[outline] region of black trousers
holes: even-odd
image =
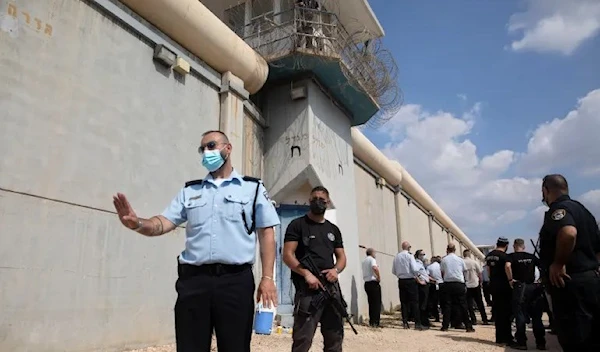
[[[254,294],[255,286],[251,265],[232,266],[216,264],[199,266],[185,265],[180,264],[178,268],[179,277],[176,284],[176,289],[178,296],[175,308],[175,327],[177,352],[210,352],[213,328],[216,334],[218,351],[223,352],[250,352],[250,347],[254,313]]]
[[[473,306],[476,306],[481,316],[483,322],[485,323],[488,321],[487,316],[483,302],[482,295],[482,291],[480,286],[473,288],[467,288],[467,296],[468,310],[469,314],[472,324],[476,324],[477,320],[475,314]]]
[[[320,322],[320,328],[323,338],[324,352],[342,352],[342,348],[344,333],[343,318],[335,310],[331,304],[327,303],[316,309],[311,308],[311,303],[317,291],[305,290],[300,290],[296,292],[294,300],[294,321],[292,335],[292,352],[308,352],[311,348],[313,340],[317,327]]]
[[[550,287],[550,291],[554,318],[558,334],[558,339],[562,348],[565,352],[576,351],[600,351],[600,339],[597,338],[600,331],[600,274],[594,270],[582,273],[573,273],[570,280],[565,280],[565,288]]]
[[[512,311],[515,318],[516,328],[515,336],[516,342],[520,345],[526,345],[527,338],[526,333],[527,317],[531,319],[533,333],[536,341],[536,345],[545,345],[545,329],[542,321],[543,309],[543,305],[545,298],[543,295],[543,288],[541,285],[518,283],[514,285],[512,299]]]
[[[379,282],[375,281],[368,281],[370,282],[365,282],[364,287],[367,295],[369,308],[369,324],[372,326],[378,326],[380,323],[380,316],[382,304],[381,289]]]
[[[429,307],[428,303],[429,293],[429,284],[422,285],[418,284],[419,306],[419,310],[417,314],[421,315],[420,316],[420,321],[423,326],[430,326],[429,317],[429,313],[428,309]]]
[[[440,318],[439,305],[440,307],[440,297],[439,290],[437,289],[435,284],[429,284],[429,299],[428,297],[429,305],[429,313],[432,318],[437,322],[439,322]]]
[[[402,318],[403,324],[408,324],[409,318],[410,313],[413,313],[416,327],[421,325],[419,310],[419,304],[418,285],[414,278],[411,279],[399,279],[398,282],[401,306]]]
[[[489,282],[483,282],[482,284],[483,296],[487,305],[490,306],[492,305],[491,291]]]
[[[508,343],[513,341],[511,328],[512,305],[512,290],[507,282],[496,285],[493,282],[491,287],[492,293],[492,306],[494,318],[495,332],[496,343]]]
[[[443,306],[443,314],[442,329],[447,329],[453,320],[453,311],[452,307],[456,305],[459,310],[459,314],[462,321],[467,329],[472,329],[472,325],[470,320],[468,317],[468,311],[466,297],[466,287],[464,283],[456,282],[445,282],[442,284],[443,296],[445,302]]]

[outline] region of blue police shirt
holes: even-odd
[[[243,210],[248,226],[252,224],[253,203],[257,185],[259,189],[256,202],[256,228],[266,228],[276,226],[280,224],[279,218],[274,206],[268,198],[267,192],[262,183],[244,181],[241,176],[234,170],[228,179],[224,180],[220,183],[215,181],[210,174],[200,183],[183,188],[161,215],[178,226],[187,221],[185,249],[179,257],[179,262],[183,264],[201,265],[214,263],[227,264],[253,264],[255,260],[257,238],[255,232],[248,234],[242,215]]]

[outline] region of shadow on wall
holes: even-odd
[[[358,316],[358,295],[357,286],[354,274],[352,277],[351,288],[350,314],[353,316],[353,323],[363,324],[362,323],[362,316]]]

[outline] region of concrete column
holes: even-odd
[[[249,95],[244,88],[244,82],[230,72],[226,72],[222,77],[222,84],[220,94],[220,130],[227,134],[233,147],[233,151],[231,156],[234,169],[240,173],[243,173],[244,142],[244,101],[248,99]]]
[[[402,222],[401,203],[399,203],[406,200],[400,191],[397,191],[394,197],[395,208],[396,222],[397,233],[398,249],[401,250],[401,246],[403,238],[402,237]]]
[[[430,244],[431,250],[430,255],[432,256],[434,252],[434,245],[433,228],[434,214],[430,211],[428,214],[429,223],[428,221],[429,229]]]

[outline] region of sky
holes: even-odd
[[[404,104],[382,128],[362,130],[387,156],[400,162],[475,244],[493,244],[498,237],[537,239],[546,207],[541,204],[541,178],[548,173],[560,173],[567,177],[572,197],[581,201],[600,219],[600,0],[369,0],[370,4],[386,33],[382,43],[393,54],[399,69],[399,84],[404,94]]]

